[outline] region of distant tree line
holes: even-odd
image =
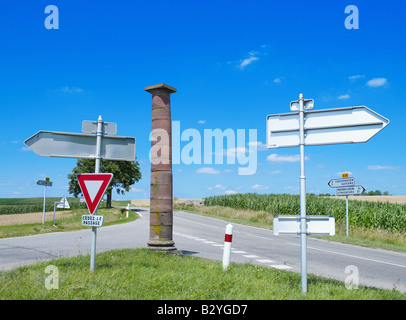
[[[383,191],[379,190],[371,191],[373,190],[366,192],[365,192],[361,195],[364,196],[368,196],[383,195],[385,196],[390,195],[388,191],[381,192]],[[326,193],[324,194],[322,193],[318,195],[321,196],[334,196],[335,194]]]

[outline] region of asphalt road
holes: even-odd
[[[379,249],[368,248],[317,239],[308,236],[307,247],[308,273],[335,279],[342,281],[353,279],[358,273],[359,285],[364,285],[389,289],[395,288],[402,292],[406,292],[406,254]],[[300,238],[296,236],[274,236],[271,230],[237,224],[233,224],[234,228],[232,246],[231,261],[239,263],[251,263],[263,266],[291,271],[300,273]],[[90,253],[91,239],[91,228],[83,230],[70,232],[61,232],[14,238],[0,239],[0,270],[8,270],[22,265],[29,264],[44,260],[50,260],[66,256],[73,256]],[[176,248],[188,254],[211,259],[222,260],[225,228],[228,223],[224,221],[188,213],[176,211],[174,215],[174,239]],[[131,208],[141,214],[141,219],[127,223],[99,228],[97,238],[97,252],[125,248],[137,248],[146,247],[149,236],[149,208]]]

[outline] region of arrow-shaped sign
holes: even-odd
[[[109,173],[104,173],[100,174],[94,173],[88,173],[84,174],[78,174],[77,177],[81,190],[86,201],[87,206],[90,214],[93,214],[97,208],[107,188],[111,181],[113,174]]]
[[[366,142],[372,137],[389,124],[389,120],[364,106],[350,107],[333,109],[317,110],[308,111],[304,112],[304,124],[305,146],[334,144],[355,143]],[[269,115],[267,118],[267,148],[293,147],[299,146],[299,112],[291,113]]]
[[[362,186],[361,185],[357,185],[357,186],[344,187],[340,187],[336,189],[336,194],[337,196],[352,195],[362,194],[366,189]]]
[[[353,177],[349,177],[351,178],[337,179],[333,179],[329,181],[328,185],[333,188],[342,187],[351,186],[355,185],[355,178]]]
[[[66,133],[62,132],[40,131],[28,139],[23,143],[38,155],[41,156],[57,157],[74,158],[85,158],[96,159],[96,135],[90,134]],[[114,136],[103,136],[101,143],[101,159],[115,160],[134,161],[135,159],[135,138]]]

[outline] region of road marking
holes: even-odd
[[[268,259],[257,259],[255,260],[261,263],[272,263],[275,261]]]
[[[348,254],[338,252],[334,251],[317,248],[313,247],[307,246],[308,249],[311,249],[323,252],[350,257],[368,261],[385,264],[398,267],[405,268],[406,268],[406,265],[402,265],[379,260],[362,257]],[[300,244],[290,243],[289,244],[297,246],[300,246]]]
[[[215,244],[211,244],[212,246],[219,247],[221,246],[222,248],[223,244],[219,244],[213,243]]]
[[[193,221],[193,220],[186,219],[174,216],[174,218],[186,221],[190,223],[194,223],[200,225],[201,225],[212,228],[217,229],[223,229],[220,227],[214,226],[198,222]]]
[[[254,235],[247,233],[246,234],[246,235],[257,238],[267,240],[272,241],[275,240],[267,237],[265,237]]]
[[[243,255],[244,257],[249,258],[261,258],[259,256],[255,255]]]
[[[292,267],[285,265],[271,265],[272,268],[283,270],[286,269],[291,269]]]
[[[208,244],[212,244],[216,242],[212,241],[204,241],[204,243]]]
[[[246,251],[238,250],[232,250],[233,253],[241,254],[248,253]]]

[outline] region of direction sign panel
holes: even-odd
[[[307,226],[307,235],[335,235],[335,220],[333,216],[306,216]],[[300,234],[300,216],[284,215],[278,215],[273,218],[273,229],[274,235],[291,234]]]
[[[85,158],[96,159],[96,142],[97,136],[93,134],[86,134],[70,133],[46,131],[40,131],[24,142],[26,146],[40,156],[72,158]],[[101,158],[104,159],[112,160],[135,161],[135,138],[114,136],[104,136],[101,140]]]
[[[366,190],[363,186],[359,185],[356,186],[342,187],[337,188],[336,190],[336,194],[337,196],[352,195],[356,195],[361,194]]]
[[[378,114],[365,106],[351,107],[332,109],[306,111],[304,114],[304,120],[305,146],[335,144],[366,142],[372,137],[389,124],[389,120]],[[299,138],[300,134],[299,125],[299,112],[270,115],[267,118],[267,148],[293,147],[299,146]]]
[[[52,182],[51,181],[41,180],[37,180],[36,183],[38,185],[48,186],[52,186]]]
[[[97,121],[86,121],[86,120],[82,122],[82,131],[83,133],[87,133],[96,134],[97,132]],[[103,122],[102,127],[102,133],[104,134],[111,135],[115,135],[117,132],[117,125],[116,123],[108,122]]]
[[[87,206],[90,214],[93,214],[97,208],[114,174],[108,173],[87,173],[85,174],[78,174],[77,177],[81,190],[86,201]]]
[[[338,179],[333,179],[329,181],[328,185],[333,188],[344,187],[349,186],[351,186],[355,185],[355,178],[353,177],[348,177],[350,178]]]
[[[82,224],[83,226],[96,227],[101,227],[103,223],[104,217],[105,216],[97,215],[82,215]]]

